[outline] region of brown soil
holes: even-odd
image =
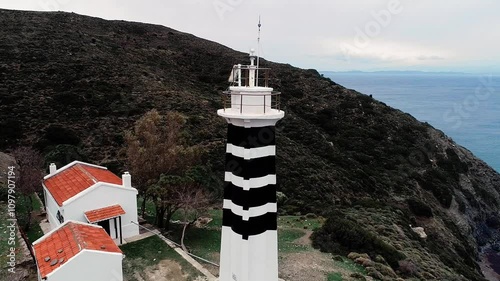
[[[163,260],[153,268],[147,268],[145,272],[148,280],[159,280],[163,279],[168,280],[187,280],[187,276],[182,274],[182,268],[179,263],[169,260]]]
[[[309,252],[305,252],[301,253],[292,253],[283,255],[280,260],[279,267],[280,277],[286,280],[301,281],[321,281],[326,280],[327,273],[330,272],[333,265],[326,257],[319,253]]]
[[[215,276],[218,276],[219,274],[219,267],[206,263],[201,262],[204,267],[211,273]],[[220,260],[220,253],[218,252],[216,252],[211,254],[209,259],[210,261],[214,261],[218,263]]]
[[[188,276],[182,273],[182,269],[180,264],[174,261],[170,260],[162,260],[157,265],[146,267],[143,273],[135,272],[134,277],[139,281],[150,281],[163,280],[180,281],[184,281],[188,280]]]
[[[287,281],[326,281],[328,273],[337,272],[342,274],[343,280],[351,280],[350,275],[353,272],[338,267],[329,255],[315,250],[298,253],[291,253],[282,255],[279,264],[279,268],[280,278],[281,278]]]
[[[330,254],[323,253],[311,247],[312,248],[304,252],[292,253],[288,253],[280,255],[279,264],[279,276],[286,281],[326,281],[328,273],[337,272],[342,274],[343,280],[349,281],[354,279],[349,277],[352,272],[339,267],[332,258]],[[294,241],[294,243],[302,245],[311,246],[311,241],[310,237],[313,231],[307,230],[305,235]],[[366,280],[372,280],[368,276]]]

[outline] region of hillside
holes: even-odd
[[[282,92],[282,108],[287,115],[277,126],[279,190],[287,197],[280,208],[282,213],[315,213],[330,218],[324,229],[314,236],[315,242],[322,250],[344,252],[368,247],[350,244],[349,237],[334,243],[327,228],[349,228],[353,236],[367,237],[374,234],[389,247],[375,248],[371,254],[382,253],[394,269],[398,269],[399,260],[405,259],[415,265],[409,270],[399,269],[400,277],[446,280],[483,280],[477,263],[479,247],[494,243],[499,227],[500,175],[466,149],[455,143],[440,131],[370,97],[345,88],[322,76],[315,70],[306,70],[263,60],[260,65],[273,68],[275,79],[274,88]],[[247,62],[247,54],[162,26],[120,21],[109,21],[75,14],[55,12],[47,13],[0,10],[0,150],[6,151],[22,144],[33,145],[43,152],[47,160],[63,164],[76,159],[86,160],[107,166],[116,171],[124,170],[123,133],[146,111],[156,108],[161,112],[175,109],[188,117],[190,142],[203,144],[209,151],[204,160],[209,176],[207,184],[214,192],[221,193],[224,165],[225,121],[216,115],[216,110],[222,107],[220,93],[227,88],[227,78],[233,64]],[[429,237],[423,241],[410,229],[410,225],[423,227]]]

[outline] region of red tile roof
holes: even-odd
[[[105,168],[101,168],[83,164],[85,163],[77,163],[44,180],[44,184],[60,207],[63,203],[63,202],[71,198],[98,182],[104,182],[121,185],[122,181],[120,178]]]
[[[121,206],[119,205],[112,205],[114,206],[110,206],[85,212],[85,215],[88,221],[88,222],[93,223],[120,216],[121,215],[125,214],[125,212]]]
[[[100,227],[87,224],[78,223],[69,221],[61,226],[55,231],[48,235],[41,238],[42,240],[33,245],[34,252],[38,268],[42,279],[59,267],[63,265],[80,252],[85,249],[116,253],[122,253],[121,251],[104,229]]]

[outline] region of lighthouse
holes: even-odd
[[[230,86],[223,94],[223,100],[224,108],[217,111],[218,115],[224,118],[228,124],[227,136],[223,214],[219,281],[278,281],[277,211],[276,194],[276,176],[275,157],[276,153],[275,130],[275,125],[285,114],[280,108],[280,94],[269,87],[270,69],[258,67],[258,58],[251,49],[249,65],[234,65],[229,78]]]

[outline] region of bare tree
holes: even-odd
[[[43,158],[39,152],[29,147],[19,147],[12,152],[12,156],[14,157],[19,168],[16,180],[16,188],[24,197],[28,201],[26,205],[26,218],[24,228],[25,232],[29,230],[31,226],[31,217],[33,210],[33,205],[32,196],[34,193],[42,190],[43,166]]]
[[[181,246],[186,253],[187,249],[184,243],[185,235],[187,228],[197,221],[200,216],[207,210],[210,205],[210,201],[209,197],[205,191],[196,183],[192,181],[188,181],[183,187],[176,190],[179,206],[180,212],[181,210],[183,228],[181,238]]]
[[[181,212],[183,228],[181,240],[181,245],[186,252],[184,241],[186,229],[196,221],[199,217],[208,207],[210,203],[209,197],[200,184],[191,175],[191,169],[182,176],[174,175],[162,175],[157,184],[151,186],[148,192],[154,200],[156,208],[156,218],[159,227],[164,227],[169,230],[169,224],[172,217],[177,211]]]

